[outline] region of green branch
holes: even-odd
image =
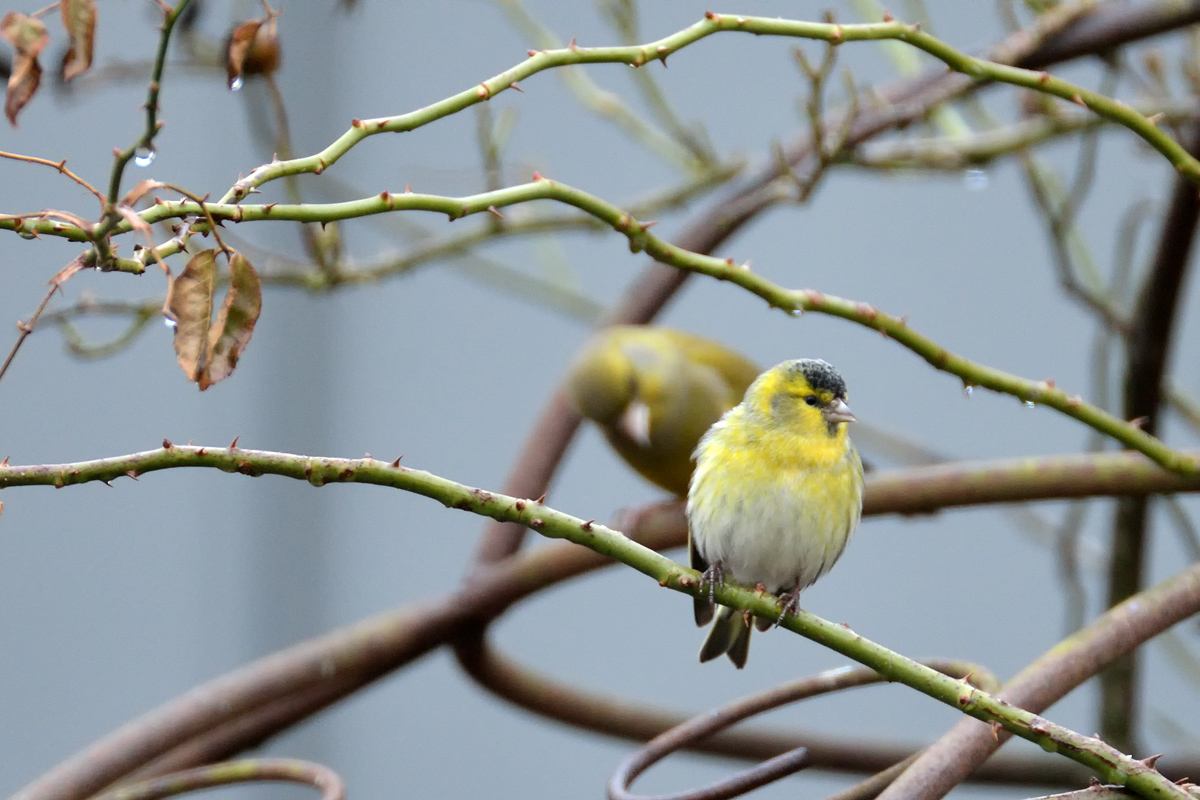
[[[958,136],[944,136],[933,138],[912,138],[878,143],[844,155],[839,161],[850,165],[872,169],[895,170],[937,170],[956,171],[975,165],[983,165],[1031,146],[1048,142],[1060,136],[1081,131],[1091,131],[1104,125],[1108,120],[1086,112],[1057,112],[1049,114],[1043,114],[990,130]],[[1195,103],[1148,101],[1131,104],[1139,113],[1158,117],[1161,122],[1178,123],[1197,118]]]
[[[847,25],[716,14],[708,11],[705,19],[662,39],[639,45],[616,47],[569,47],[564,49],[531,51],[528,59],[478,85],[420,109],[397,116],[353,121],[350,129],[323,150],[308,157],[278,161],[258,167],[232,187],[220,202],[239,201],[264,184],[285,176],[306,173],[321,174],[367,136],[413,130],[487,100],[518,85],[520,81],[548,69],[590,63],[621,63],[638,68],[657,61],[665,63],[669,56],[715,33],[728,32],[818,40],[837,45],[850,41],[898,40],[917,48],[944,62],[949,68],[975,80],[1005,83],[1060,97],[1130,129],[1167,158],[1186,177],[1200,182],[1200,163],[1151,120],[1125,104],[1043,72],[1009,66],[969,56],[914,26],[894,21]]]
[[[1148,456],[1166,469],[1186,475],[1200,474],[1200,460],[1175,450],[1132,424],[1056,387],[1051,381],[1033,381],[970,361],[911,329],[905,319],[879,312],[870,305],[809,290],[786,290],[731,260],[689,252],[649,233],[650,223],[640,221],[618,207],[578,189],[539,177],[535,182],[459,198],[425,194],[384,192],[376,196],[343,203],[291,205],[274,203],[262,205],[207,204],[203,207],[215,220],[236,222],[270,220],[316,222],[338,220],[400,210],[420,210],[444,213],[452,220],[534,200],[555,200],[587,212],[628,238],[631,252],[645,252],[659,262],[736,284],[794,316],[808,310],[839,317],[876,330],[916,353],[935,368],[960,377],[966,385],[983,387],[1057,410]],[[161,202],[140,213],[149,225],[176,217],[200,216],[201,204],[190,201]],[[159,247],[160,257],[172,254],[182,245],[177,238]]]
[[[127,148],[114,154],[114,162],[111,174],[107,200],[108,207],[115,209],[118,203],[123,172],[125,168],[141,148],[151,149],[161,125],[158,119],[159,106],[158,101],[169,41],[175,24],[191,0],[180,0],[173,9],[163,8],[163,22],[147,91],[147,98],[144,107],[146,119],[145,127],[139,139]]]
[[[449,507],[465,510],[500,521],[520,524],[550,538],[568,540],[623,563],[658,581],[660,585],[693,596],[700,590],[699,574],[627,538],[622,533],[550,508],[543,503],[484,491],[425,472],[370,458],[340,459],[238,449],[176,446],[164,441],[163,449],[73,464],[20,467],[0,465],[0,487],[31,485],[64,486],[138,476],[153,471],[186,467],[205,467],[254,476],[272,474],[308,481],[317,486],[333,483],[363,483],[387,486],[434,499]],[[1122,785],[1148,798],[1195,799],[1145,763],[1120,753],[1098,739],[1082,735],[1006,703],[964,681],[951,678],[859,636],[846,627],[801,611],[783,621],[781,625],[871,668],[888,680],[899,682],[985,722],[997,724],[1047,750],[1060,753],[1095,771],[1104,782]],[[782,609],[776,597],[729,583],[715,590],[718,602],[767,618],[778,617]]]
[[[109,236],[114,226],[121,217],[118,207],[123,173],[129,162],[143,149],[153,156],[153,142],[163,124],[158,118],[159,106],[158,101],[169,41],[175,24],[191,0],[180,0],[173,9],[160,2],[163,18],[157,49],[148,86],[146,102],[144,106],[146,122],[144,130],[138,140],[125,149],[115,152],[104,214],[89,237],[94,244],[94,263],[107,270],[130,271],[127,259],[117,259],[110,244]]]

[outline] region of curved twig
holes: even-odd
[[[305,784],[321,791],[321,800],[345,800],[345,786],[339,775],[327,766],[313,762],[287,758],[258,758],[218,763],[116,788],[96,796],[95,800],[156,800],[215,787],[254,782],[281,781]]]
[[[622,761],[608,783],[607,794],[609,800],[728,800],[791,774],[811,764],[805,747],[794,748],[748,770],[700,789],[650,797],[633,794],[630,788],[632,782],[650,767],[672,753],[699,740],[722,731],[743,720],[788,704],[835,692],[884,682],[884,678],[872,670],[862,667],[837,669],[787,683],[741,699],[718,709],[700,714],[653,738]],[[993,690],[999,687],[999,681],[989,670],[978,665],[954,661],[922,662],[946,675],[965,680],[969,679],[982,688]]]

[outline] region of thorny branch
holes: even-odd
[[[287,700],[261,707],[264,713],[256,717],[242,720],[246,725],[233,725],[223,729],[220,725],[206,729],[207,733],[190,740],[185,736],[177,741],[180,748],[172,751],[169,744],[161,754],[160,766],[174,758],[185,760],[198,757],[201,752],[213,753],[225,748],[240,748],[256,737],[263,737],[297,720],[372,679],[365,672],[319,687],[314,691],[296,694]],[[635,302],[628,302],[612,316],[616,318],[649,318],[682,284],[685,274],[654,267],[642,287],[653,287],[653,291],[642,293]],[[713,247],[732,233],[743,223],[781,199],[751,192],[741,208],[727,215],[706,234]],[[1134,35],[1146,35],[1154,26],[1138,26],[1135,18],[1134,25],[1111,29],[1099,28],[1102,38],[1111,44]],[[569,432],[573,427],[569,414],[565,413],[560,397],[551,401],[550,412],[546,418],[561,425],[560,429]],[[421,652],[439,642],[430,642],[427,627],[424,632],[412,634],[417,638],[410,644]],[[859,140],[870,133],[863,133],[872,124],[881,124],[877,120],[853,125],[848,140]],[[789,167],[803,157],[803,147],[785,149],[785,161]],[[122,754],[126,764],[136,764],[145,751],[127,751]],[[1079,54],[1079,45],[1071,45],[1068,35],[1068,45],[1059,45],[1058,53]],[[548,467],[544,462],[540,469],[547,481],[558,460],[552,457]],[[438,618],[436,613],[417,614],[422,623],[428,624],[431,618]],[[553,457],[556,446],[551,442],[540,452]],[[1178,24],[1179,16],[1171,17],[1176,22],[1162,23],[1163,14],[1158,14],[1153,24]],[[373,677],[397,665],[393,663],[388,667],[377,664]],[[527,472],[523,479],[535,484],[540,478],[537,474],[530,476]],[[1088,47],[1095,48],[1097,39],[1093,38],[1081,51],[1086,52]],[[76,232],[67,232],[68,237],[80,241],[86,240],[86,236],[76,238]],[[420,653],[410,649],[408,658]],[[1037,63],[1036,58],[1026,58],[1030,64]],[[429,609],[436,612],[437,604],[430,604]],[[1167,13],[1188,13],[1186,8],[1180,12],[1172,11]],[[901,114],[893,114],[892,119],[898,119]],[[512,549],[501,545],[498,550]],[[250,681],[253,677],[248,673],[245,678]],[[1186,480],[1173,476],[1170,480]],[[1144,18],[1154,16],[1142,13]],[[534,491],[527,494],[531,496],[539,492]],[[91,771],[92,781],[96,773]],[[1125,8],[1119,13],[1128,13]],[[60,234],[65,230],[57,229]]]
[[[1023,677],[1013,680],[1007,698],[997,697],[910,660],[869,641],[844,626],[828,622],[802,610],[779,620],[780,626],[806,636],[873,669],[888,680],[904,684],[982,721],[993,723],[1090,768],[1106,781],[1119,783],[1148,798],[1191,800],[1190,795],[1149,765],[1127,756],[1096,738],[1082,736],[1035,714],[1078,682],[1151,636],[1200,610],[1200,564],[1196,565],[1140,597],[1115,609],[1027,670],[1039,676],[1029,702],[1019,692]],[[0,467],[0,486],[39,484],[59,486],[109,480],[177,467],[206,467],[253,476],[274,474],[306,481],[316,486],[339,482],[373,483],[432,498],[450,507],[517,524],[551,538],[568,540],[621,562],[658,581],[658,585],[692,595],[701,590],[698,574],[606,527],[559,512],[540,502],[475,489],[425,472],[368,458],[353,460],[311,457],[240,449],[176,446],[166,441],[160,450],[75,465]],[[754,589],[726,583],[714,592],[718,602],[765,617],[779,618],[781,605],[776,598]],[[1059,670],[1071,667],[1049,690],[1038,672]],[[1033,713],[1016,704],[1034,706]]]

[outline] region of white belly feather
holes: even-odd
[[[689,528],[699,554],[710,564],[720,562],[726,579],[751,587],[760,583],[772,593],[807,587],[827,572],[840,556],[861,512],[861,478],[846,469],[848,479],[842,485],[830,481],[829,466],[778,470],[768,477],[758,470],[755,475],[742,474],[745,461],[721,461],[701,458],[694,479],[692,498],[698,493],[712,498],[711,486],[721,485],[721,502],[688,503]],[[858,458],[849,448],[843,468]]]

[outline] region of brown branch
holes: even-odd
[[[66,167],[66,159],[57,162],[46,159],[8,152],[0,150],[0,158],[3,158],[48,166],[52,167],[90,192],[98,199],[103,210],[106,198],[93,186]]]
[[[1195,185],[1177,176],[1154,259],[1135,304],[1127,339],[1124,385],[1124,411],[1126,419],[1144,419],[1143,430],[1155,435],[1165,391],[1164,378],[1178,307],[1200,216],[1200,200]],[[1122,498],[1114,512],[1112,544],[1109,563],[1108,604],[1111,608],[1141,590],[1148,539],[1149,500],[1145,497]],[[1111,665],[1101,676],[1100,732],[1106,740],[1127,753],[1135,749],[1137,714],[1137,653],[1132,653]],[[1200,154],[1200,126],[1192,126],[1186,146],[1190,153]]]
[[[1200,611],[1200,562],[1175,576],[1111,609],[1092,623],[1054,647],[1015,676],[998,695],[1002,700],[1038,714],[1118,658],[1182,620]],[[918,758],[916,762],[880,795],[881,800],[929,800],[942,797],[964,780],[1011,736],[1006,731],[994,732],[991,727],[973,720],[963,720]]]
[[[1200,22],[1200,1],[1173,2],[1169,0],[1157,0],[1153,2],[1123,3],[1108,4],[1062,31],[1051,36],[1038,48],[1023,58],[1017,60],[1015,66],[1031,69],[1037,69],[1076,58],[1105,52],[1123,45]]]
[[[338,774],[328,767],[317,763],[287,758],[257,758],[214,764],[111,790],[99,796],[95,800],[156,800],[215,787],[254,782],[290,782],[308,785],[321,791],[321,800],[345,800],[345,785]]]
[[[651,739],[623,760],[608,783],[608,800],[724,800],[741,795],[812,765],[812,760],[804,746],[796,747],[738,774],[698,789],[648,798],[636,795],[631,790],[632,782],[650,767],[676,751],[689,747],[744,720],[789,704],[841,691],[880,683],[886,680],[869,667],[832,670],[790,682],[737,700],[721,708],[699,714]],[[924,662],[934,669],[993,692],[999,685],[999,680],[984,667],[963,662]]]
[[[53,296],[60,286],[60,281],[52,280],[48,291],[27,323],[18,321],[17,325],[19,333],[17,338],[0,368],[0,380],[4,377],[23,343],[33,331],[37,324],[39,318]]]

